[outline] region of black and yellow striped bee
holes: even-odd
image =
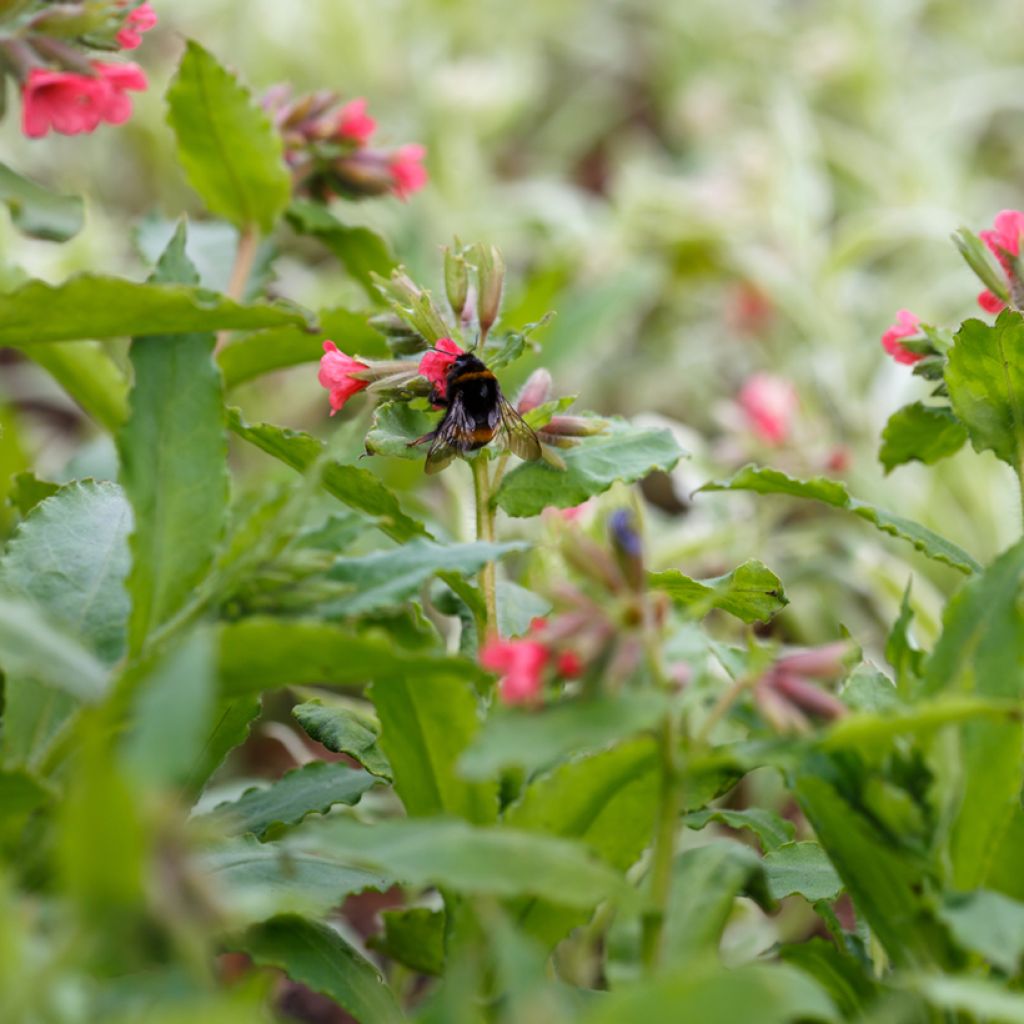
[[[456,455],[479,449],[496,440],[499,444],[525,460],[535,460],[541,457],[541,446],[536,434],[504,396],[496,377],[479,358],[467,351],[456,357],[447,373],[443,396],[435,389],[431,396],[432,403],[444,407],[445,411],[437,429],[410,443],[416,445],[430,442],[425,465],[426,474],[434,474],[446,467]]]

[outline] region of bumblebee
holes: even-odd
[[[431,401],[445,410],[437,429],[413,441],[411,445],[430,443],[425,464],[426,474],[434,474],[446,467],[456,455],[482,448],[497,438],[501,446],[530,462],[541,457],[541,446],[536,434],[504,396],[496,377],[479,358],[467,351],[456,357],[447,373],[445,393],[432,392]]]

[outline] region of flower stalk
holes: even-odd
[[[488,460],[481,453],[469,461],[473,477],[476,512],[476,527],[477,541],[493,543],[495,536],[495,511],[491,499],[491,479],[488,470]],[[496,565],[494,559],[489,559],[479,571],[479,586],[484,599],[488,630],[497,630],[496,591]]]

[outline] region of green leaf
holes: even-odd
[[[272,843],[261,843],[252,837],[229,840],[202,855],[199,862],[211,891],[215,891],[237,920],[255,921],[283,912],[323,914],[340,904],[347,896],[369,889],[384,891],[394,884],[394,879],[379,872],[356,867],[345,851],[336,851],[305,836],[303,831]]]
[[[504,476],[496,496],[496,504],[511,516],[522,517],[537,515],[547,506],[572,507],[608,489],[617,481],[633,482],[656,470],[670,471],[685,453],[669,430],[658,430],[615,424],[608,433],[583,439],[579,445],[559,451],[567,465],[564,471],[556,470],[542,462],[524,463]]]
[[[956,942],[965,949],[979,954],[1010,976],[1016,975],[1024,949],[1024,904],[997,892],[980,889],[970,893],[946,895],[936,912],[949,929]]]
[[[160,335],[228,329],[250,329],[307,324],[307,316],[294,305],[263,303],[243,305],[204,289],[180,284],[138,283],[119,278],[92,274],[79,274],[56,286],[34,279],[11,291],[0,294],[0,347],[28,348],[43,343],[109,338],[145,334]]]
[[[23,518],[37,505],[60,490],[61,485],[37,477],[31,472],[20,472],[11,477],[11,484],[8,500],[12,507],[16,509],[19,515]]]
[[[289,222],[298,233],[315,236],[334,254],[352,277],[358,281],[373,302],[380,302],[380,294],[373,280],[373,273],[387,279],[397,264],[383,238],[367,228],[346,226],[322,205],[301,199],[293,201],[286,214]]]
[[[26,355],[46,370],[80,407],[100,425],[110,432],[115,432],[128,417],[128,380],[102,344],[91,341],[70,341],[26,346]]]
[[[114,484],[87,480],[69,483],[35,506],[17,529],[0,564],[0,588],[34,601],[73,636],[92,648],[103,661],[110,665],[124,653],[125,625],[130,605],[123,587],[129,564],[128,537],[132,520],[131,510],[120,488]]]
[[[497,606],[498,634],[503,637],[518,637],[528,632],[531,624],[535,618],[546,616],[552,609],[551,602],[532,591],[507,580],[499,580],[497,584]],[[446,582],[450,580],[450,576],[444,575]]]
[[[268,786],[251,788],[236,800],[222,804],[198,819],[230,833],[250,833],[263,840],[281,832],[283,827],[295,825],[312,813],[326,814],[336,804],[342,803],[352,806],[359,802],[363,794],[379,781],[374,776],[340,762],[334,763],[314,761],[287,773]]]
[[[695,617],[701,617],[715,608],[719,608],[748,623],[768,621],[788,603],[781,580],[762,563],[756,560],[749,560],[723,576],[700,581],[691,578],[674,569],[648,574],[650,586],[667,592],[675,603],[686,609]]]
[[[623,744],[611,750],[565,764],[529,783],[519,800],[508,809],[502,821],[510,827],[579,841],[610,866],[623,872],[636,862],[649,842],[657,810],[659,786],[656,749],[652,739],[646,738]],[[514,908],[516,921],[528,932],[551,947],[587,916],[552,902],[532,900],[522,902]]]
[[[472,662],[466,659],[408,652],[397,647],[387,638],[344,631],[336,625],[318,620],[288,619],[254,616],[235,622],[222,624],[219,629],[221,693],[226,697],[248,696],[270,688],[328,682],[337,684],[358,683],[398,674],[415,682],[439,676],[456,676],[467,681],[486,678],[486,674]]]
[[[973,448],[978,452],[990,450],[1018,473],[1024,463],[1024,318],[1016,311],[1005,309],[992,326],[973,318],[965,321],[957,333],[947,361],[945,379],[953,409],[969,435]]]
[[[31,687],[41,683],[63,691],[80,700],[97,701],[107,689],[108,675],[105,667],[90,650],[55,624],[47,614],[33,602],[0,594],[0,667],[8,676],[8,686]]]
[[[410,816],[419,817],[437,814],[448,814],[479,823],[491,823],[497,818],[498,788],[493,783],[468,781],[456,772],[456,761],[480,730],[478,702],[471,682],[458,674],[436,675],[430,678],[404,673],[377,677],[368,693],[377,710],[382,728],[380,741],[394,772],[396,790]]]
[[[967,431],[948,407],[927,406],[920,402],[915,402],[900,409],[890,417],[882,433],[882,445],[879,452],[879,458],[888,473],[897,466],[916,460],[931,465],[956,453],[967,440]]]
[[[133,705],[129,728],[122,747],[124,764],[132,779],[143,784],[166,787],[183,785],[192,779],[196,764],[203,754],[211,723],[216,687],[213,643],[210,631],[196,631],[173,646],[137,685],[133,695]]]
[[[123,485],[135,511],[135,530],[131,537],[132,567],[127,584],[133,602],[128,634],[130,651],[138,653],[154,629],[182,609],[208,571],[224,529],[228,497],[227,450],[221,379],[212,359],[215,336],[208,334],[149,335],[135,338],[130,353],[135,381],[131,396],[131,415],[118,437]],[[187,281],[196,274],[184,254],[184,228],[171,241],[154,275],[158,281]]]
[[[803,942],[782,946],[779,950],[779,955],[783,962],[795,966],[818,981],[828,993],[843,1015],[843,1020],[856,1020],[878,997],[880,986],[857,959],[841,951],[831,942],[821,938],[812,938]]]
[[[194,800],[210,777],[220,766],[229,752],[244,742],[249,734],[252,723],[260,713],[262,706],[259,698],[251,696],[232,700],[219,701],[215,706],[211,719],[212,725],[208,731],[201,749],[193,764],[184,788],[187,796]]]
[[[900,985],[923,996],[930,1004],[951,1014],[955,1013],[970,1014],[972,1019],[1001,1024],[1024,1024],[1024,995],[1008,989],[1004,982],[977,977],[965,976],[913,974],[900,976],[897,980]]]
[[[362,1024],[395,1024],[405,1019],[392,992],[383,981],[377,969],[328,925],[295,915],[282,915],[252,926],[239,938],[227,945],[245,952],[258,964],[278,967],[291,978],[313,991],[326,995]]]
[[[291,712],[310,738],[320,743],[332,752],[345,754],[356,760],[370,773],[389,782],[393,781],[393,773],[390,763],[378,744],[380,724],[369,715],[363,714],[350,706],[324,706],[320,700],[312,700],[294,707]]]
[[[369,947],[419,973],[438,976],[443,973],[445,962],[445,927],[446,915],[442,912],[419,907],[397,910],[385,910],[380,914],[384,932],[370,937],[367,943]]]
[[[1005,274],[989,249],[975,233],[961,226],[951,236],[958,250],[965,261],[989,290],[1005,302],[1010,301]]]
[[[623,878],[577,843],[499,826],[486,827],[440,818],[386,820],[368,826],[349,818],[324,821],[319,830],[328,848],[351,863],[382,872],[411,885],[449,887],[459,892],[503,896],[532,895],[587,910],[607,898],[627,905],[635,902],[635,896]]]
[[[661,693],[635,692],[624,696],[568,700],[545,709],[542,713],[510,709],[494,712],[489,716],[479,734],[460,760],[459,771],[468,778],[482,779],[496,777],[502,770],[518,767],[529,773],[550,766],[571,754],[593,753],[634,735],[650,730],[662,719],[670,705]]]
[[[365,438],[366,453],[421,461],[424,456],[424,448],[411,446],[413,441],[437,428],[440,418],[437,412],[414,408],[409,402],[391,401],[381,403],[374,411],[371,427]]]
[[[812,903],[822,900],[835,900],[842,891],[843,884],[824,851],[817,842],[804,841],[787,843],[765,854],[762,862],[769,890],[773,898],[782,899],[793,894],[799,894]]]
[[[795,835],[795,827],[792,822],[782,818],[775,812],[764,808],[752,807],[741,810],[735,810],[724,808],[713,808],[696,811],[687,815],[683,822],[691,828],[702,829],[711,821],[718,822],[732,829],[749,829],[756,834],[764,851],[770,852],[792,841]]]
[[[50,802],[54,795],[43,784],[26,770],[0,770],[0,820],[6,825],[12,818],[18,818]]]
[[[431,577],[440,572],[468,575],[475,573],[488,562],[495,561],[507,554],[527,549],[526,542],[441,544],[424,539],[414,539],[395,549],[356,557],[337,559],[325,575],[333,581],[352,585],[352,594],[330,600],[323,611],[331,615],[358,615],[381,608],[401,604],[416,596]]]
[[[12,221],[19,230],[30,237],[59,242],[66,241],[80,232],[84,222],[84,204],[80,197],[57,194],[18,174],[5,164],[0,163],[0,200],[8,206]]]
[[[795,479],[778,470],[749,465],[742,468],[727,481],[707,483],[698,491],[744,490],[764,494],[782,494],[819,501],[833,507],[847,510],[876,526],[879,530],[907,541],[925,555],[969,574],[980,570],[980,566],[971,556],[954,544],[920,524],[903,518],[851,497],[842,483],[823,477],[817,477],[806,480]]]
[[[387,357],[388,350],[383,336],[369,325],[367,314],[332,307],[318,312],[319,329],[315,331],[297,326],[278,327],[234,338],[219,351],[217,358],[228,389],[272,371],[301,364],[318,362],[324,353],[323,344],[325,339],[337,340],[350,354],[371,357]]]
[[[1021,607],[1021,587],[1024,576],[1024,542],[1020,542],[995,560],[981,575],[966,582],[945,608],[942,634],[926,664],[923,692],[929,695],[963,696],[1019,702],[1024,696],[1021,673],[1024,668],[1024,614]],[[1024,742],[1024,725],[1018,719],[998,721],[976,721],[962,726],[960,738],[959,786],[947,798],[952,827],[948,838],[954,885],[963,890],[984,886],[992,857],[1013,814],[1018,810],[1024,772],[1020,751]]]
[[[283,160],[283,142],[265,112],[256,104],[248,90],[207,51],[195,41],[189,40],[176,76],[167,91],[168,121],[176,136],[179,160],[193,188],[198,192],[211,212],[224,217],[240,228],[255,224],[268,233],[289,202],[291,188],[289,175]]]
[[[325,490],[343,503],[373,518],[380,529],[396,540],[403,541],[426,533],[423,525],[403,513],[396,497],[369,471],[326,458],[326,445],[310,435],[267,424],[248,425],[235,410],[229,411],[229,425],[237,435],[301,473],[305,473],[316,466]]]
[[[681,1007],[685,1007],[686,1020],[705,1022],[749,1021],[758,1024],[793,1024],[808,1021],[838,1022],[839,1018],[829,998],[819,986],[801,971],[783,964],[750,963],[729,971],[713,960],[685,964],[675,971],[668,971],[653,979],[621,989],[594,1003],[592,1011],[581,1018],[581,1024],[621,1024],[640,1020],[646,1024],[679,1024]]]

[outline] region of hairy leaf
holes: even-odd
[[[768,621],[788,603],[781,580],[762,563],[756,560],[749,560],[723,576],[700,581],[691,578],[674,569],[650,573],[648,577],[650,585],[668,593],[676,603],[696,617],[700,617],[717,607],[748,623]]]
[[[765,854],[763,864],[769,891],[776,900],[794,894],[799,894],[812,903],[822,900],[835,900],[842,891],[843,885],[822,847],[816,842],[805,841],[787,843]]]
[[[947,894],[937,911],[939,917],[949,929],[954,939],[964,948],[981,955],[1011,976],[1016,974],[1024,949],[1024,904],[997,892],[980,889],[966,894]]]
[[[117,430],[128,417],[128,380],[101,343],[90,341],[70,341],[27,346],[25,350],[27,356],[46,370],[83,410],[105,429],[112,432]]]
[[[67,241],[80,231],[84,222],[84,205],[81,197],[56,194],[19,174],[5,164],[0,163],[0,200],[6,204],[10,212],[12,221],[19,230],[30,237],[60,242]]]
[[[792,822],[782,818],[775,812],[764,808],[751,807],[741,810],[722,808],[705,809],[689,813],[683,821],[691,828],[698,829],[704,828],[712,820],[733,829],[749,829],[756,834],[764,851],[769,853],[792,841],[795,835],[795,827]]]
[[[879,458],[888,473],[897,466],[915,460],[931,465],[957,452],[967,440],[967,431],[950,409],[937,406],[927,406],[920,402],[915,402],[902,408],[892,415],[883,431]]]
[[[296,706],[292,710],[293,715],[308,735],[332,752],[345,754],[356,760],[370,773],[389,782],[393,780],[393,771],[389,762],[379,745],[380,724],[370,716],[362,713],[351,707],[338,705],[326,706],[319,700],[312,700]]]

